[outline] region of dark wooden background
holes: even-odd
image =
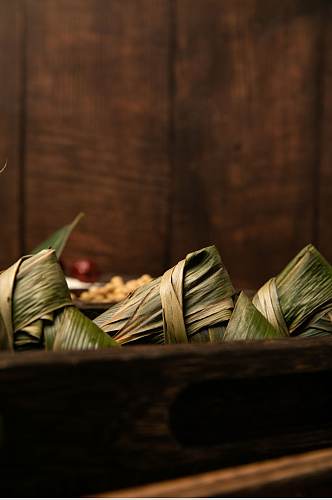
[[[0,0],[0,165],[8,159],[8,169],[0,176],[0,266],[8,265],[22,253],[32,248],[52,231],[69,221],[80,211],[87,213],[66,251],[66,262],[85,256],[95,258],[104,271],[158,274],[189,252],[215,242],[237,286],[254,287],[276,272],[306,243],[312,242],[332,260],[331,200],[332,196],[332,2],[318,0]]]

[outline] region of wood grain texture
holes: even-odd
[[[319,162],[317,162],[317,173],[318,187],[316,195],[318,208],[317,212],[318,224],[318,239],[319,245],[323,252],[330,261],[332,261],[332,229],[331,225],[332,215],[332,127],[332,96],[331,92],[332,84],[332,6],[330,2],[325,2],[325,8],[322,12],[323,17],[322,30],[322,57],[321,68],[318,77],[321,88],[321,95],[320,122],[318,132],[318,136],[320,140]]]
[[[134,0],[126,3],[121,0],[27,0],[28,11],[27,140],[27,247],[33,247],[50,232],[69,221],[81,210],[87,215],[76,231],[66,254],[67,261],[82,256],[95,258],[105,271],[112,270],[128,274],[146,272],[156,274],[164,268],[169,191],[168,140],[168,3],[162,0]]]
[[[23,229],[20,225],[21,158],[20,153],[21,144],[20,129],[23,117],[22,112],[22,57],[22,39],[24,31],[21,6],[19,1],[14,0],[9,2],[0,1],[0,67],[1,75],[0,98],[0,171],[7,160],[7,169],[0,176],[0,210],[1,214],[0,229],[1,238],[0,251],[0,269],[5,267],[12,263],[20,254],[20,233]]]
[[[315,221],[313,208],[314,188],[313,183],[314,169],[317,165],[317,103],[318,95],[317,74],[320,56],[321,2],[286,0],[282,2],[257,0],[240,1],[228,0],[182,0],[177,3],[176,95],[175,100],[175,200],[172,248],[174,262],[191,248],[199,248],[211,242],[216,243],[236,285],[240,287],[256,287],[273,274],[278,272],[296,252],[313,238]]]
[[[128,489],[105,493],[96,497],[109,498],[173,498],[182,497],[186,498],[195,497],[203,498],[212,497],[268,497],[272,496],[283,497],[308,497],[329,496],[332,485],[332,449],[327,449],[252,464],[219,470],[179,479]]]
[[[1,223],[2,240],[0,266],[8,264],[24,249],[28,251],[55,229],[71,220],[82,209],[87,216],[76,231],[65,255],[67,262],[82,256],[95,258],[104,272],[111,271],[132,274],[147,272],[157,275],[191,251],[211,243],[216,243],[237,287],[255,288],[279,270],[306,242],[313,241],[332,260],[330,229],[331,100],[329,91],[331,75],[330,5],[328,1],[300,0],[269,1],[257,0],[135,0],[128,2],[117,0],[16,0],[1,3],[0,40],[5,50],[1,51],[1,67],[7,76],[2,83],[0,157],[9,159],[9,169],[1,178],[1,208],[7,219]],[[22,86],[26,88],[27,116],[19,133],[24,111]],[[27,9],[26,33],[21,20],[25,4]],[[18,177],[25,161],[26,167],[24,178]],[[23,46],[27,55],[25,72]]]
[[[96,352],[0,354],[0,413],[3,433],[0,448],[0,463],[2,474],[0,489],[2,496],[65,496],[85,495],[193,474],[227,466],[237,465],[332,445],[332,340],[328,339],[316,341],[288,339],[277,341],[211,346],[149,346]],[[190,443],[185,432],[190,428]]]

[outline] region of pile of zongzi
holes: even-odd
[[[127,298],[110,308],[92,322],[73,304],[62,269],[58,261],[67,239],[81,216],[57,232],[28,255],[0,274],[0,348],[10,350],[44,349],[49,350],[92,349],[111,347],[123,344],[148,343],[162,344],[207,342],[211,343],[245,340],[272,339],[286,337],[306,337],[332,335],[332,267],[312,245],[307,246],[276,276],[263,285],[251,300],[244,292],[236,293],[216,248],[211,246],[189,254],[160,277],[144,284],[129,294]]]
[[[251,301],[243,291],[236,299],[229,276],[222,264],[215,246],[188,255],[186,259],[152,283],[140,288],[123,302],[111,308],[95,320],[96,324],[121,344],[141,342],[168,343],[199,342],[225,342],[239,340],[271,339],[294,336],[332,335],[332,267],[312,245],[308,245],[295,257],[277,277],[271,279],[259,289]],[[212,316],[207,313],[213,311]]]

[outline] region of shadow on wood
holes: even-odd
[[[330,496],[332,484],[332,449],[328,449],[287,457],[206,473],[184,478],[162,482],[141,487],[101,494],[100,497],[119,498],[190,497],[198,497],[202,498],[211,497],[282,497],[286,496],[291,497],[298,496],[307,497]]]
[[[193,474],[217,468],[236,465],[332,445],[332,343],[331,339],[313,340],[283,340],[243,344],[129,347],[116,350],[89,352],[0,354],[0,413],[3,424],[3,439],[0,451],[0,464],[3,472],[0,493],[5,496],[54,495],[75,496],[84,495]]]

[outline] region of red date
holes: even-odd
[[[95,262],[89,259],[79,259],[74,262],[71,267],[70,274],[73,277],[81,281],[86,282],[96,282],[100,274],[97,266]]]

